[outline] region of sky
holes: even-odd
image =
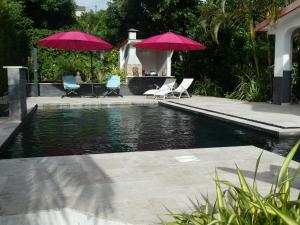
[[[109,1],[107,0],[75,0],[76,4],[80,6],[85,6],[87,9],[87,11],[92,10],[98,9],[96,10],[105,9],[107,8],[106,3]]]

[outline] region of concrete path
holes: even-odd
[[[65,98],[57,97],[31,97],[27,99],[27,101],[29,105],[33,105],[38,104],[38,106],[49,105],[62,105],[81,106],[81,105],[85,106],[92,105],[92,106],[97,105],[105,105],[126,104],[157,104],[159,100],[143,97],[145,96],[126,96],[122,98],[120,97],[101,97],[97,98],[91,97],[92,98],[86,97],[82,98],[76,97],[63,97]]]
[[[221,179],[225,179],[237,183],[238,181],[235,172],[235,162],[241,167],[250,182],[252,178],[256,160],[262,150],[249,146],[247,147],[236,147],[186,150],[173,150],[146,152],[120,153],[93,155],[35,158],[0,160],[0,224],[23,225],[49,224],[62,225],[97,224],[122,225],[127,224],[140,225],[157,224],[159,221],[158,217],[165,217],[166,212],[165,207],[178,212],[191,210],[189,199],[202,201],[200,194],[209,194],[210,198],[214,198],[215,188],[213,180],[215,169],[217,167]],[[283,158],[270,152],[264,152],[258,175],[259,190],[264,193],[268,191],[274,178],[273,174],[281,165]],[[293,161],[292,166],[292,172],[294,172],[298,164]],[[294,184],[294,188],[300,188],[300,182]],[[294,189],[294,198],[297,193]]]
[[[231,121],[236,123],[243,124],[246,126],[257,128],[284,136],[300,136],[300,105],[290,105],[292,104],[277,105],[266,103],[253,103],[242,101],[222,98],[193,96],[192,98],[173,99],[169,99],[163,102],[169,103],[175,106],[192,110],[214,117],[224,120]]]

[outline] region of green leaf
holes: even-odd
[[[283,221],[289,225],[300,225],[295,220],[285,213],[276,208],[269,204],[269,206]]]
[[[280,170],[278,178],[278,183],[281,182],[281,181],[286,173],[286,172],[288,169],[288,167],[294,156],[298,149],[300,144],[300,140],[299,140],[289,153],[286,157]]]
[[[263,152],[263,150],[260,155],[259,156],[259,157],[256,162],[255,171],[253,181],[253,188],[257,189],[256,188],[256,178],[258,169],[260,162]]]
[[[216,170],[215,172],[217,180],[216,179],[216,184],[217,200],[218,205],[217,203],[217,205],[219,210],[223,208],[224,206],[223,197],[224,199],[223,195],[220,185],[221,184],[217,181],[218,179],[218,175]]]

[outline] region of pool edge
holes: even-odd
[[[183,105],[168,101],[159,101],[159,104],[162,105],[170,107],[189,112],[216,119],[224,122],[238,125],[244,127],[260,131],[274,135],[281,138],[282,137],[292,137],[299,136],[300,134],[300,128],[295,128],[297,129],[291,128],[285,129],[278,127],[262,123],[258,121],[251,121],[241,118],[230,115],[205,110],[198,108],[193,107],[191,106]]]

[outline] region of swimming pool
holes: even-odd
[[[254,145],[275,152],[284,156],[297,140],[292,138],[281,140],[276,137],[257,131],[233,125],[209,118],[190,113],[177,110],[163,106],[151,105],[142,106],[132,105],[122,105],[124,106],[68,108],[60,107],[54,108],[38,109],[31,119],[24,125],[9,146],[0,152],[0,158],[12,158],[85,154],[142,151],[173,149],[217,147],[248,145]],[[296,158],[300,159],[299,154]]]

